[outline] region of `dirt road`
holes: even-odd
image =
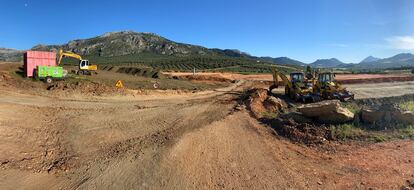
[[[277,136],[268,128],[250,116],[248,110],[235,108],[242,89],[252,87],[252,82],[240,82],[229,87],[214,91],[176,96],[168,96],[104,97],[91,99],[87,96],[74,99],[70,97],[52,98],[14,92],[6,88],[0,88],[0,189],[194,189],[348,189],[364,189],[368,188],[397,189],[406,184],[406,180],[414,180],[414,143],[410,141],[398,141],[368,145],[336,145],[337,152],[329,152],[296,144]],[[385,89],[381,94],[386,95],[389,89]]]

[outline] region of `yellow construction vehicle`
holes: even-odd
[[[273,80],[274,84],[270,87],[270,93],[274,88],[278,88],[279,82],[279,77],[281,78],[285,85],[285,95],[296,101],[300,101],[304,103],[312,102],[316,102],[320,100],[320,97],[313,93],[313,83],[305,79],[305,74],[302,72],[294,72],[290,73],[290,79],[285,75],[281,73],[276,69],[273,69]]]
[[[325,73],[320,73],[318,74],[318,78],[315,84],[313,89],[315,94],[317,94],[323,98],[324,99],[339,99],[340,101],[344,101],[352,99],[354,99],[354,94],[350,92],[345,88],[340,85],[335,79],[335,74],[331,72],[323,72]]]
[[[93,71],[94,72],[97,71],[97,65],[90,65],[89,61],[87,60],[81,59],[83,58],[79,55],[72,52],[64,52],[61,48],[58,52],[58,65],[60,65],[64,57],[70,57],[79,60],[79,68],[77,72],[77,74],[82,75],[91,75]]]

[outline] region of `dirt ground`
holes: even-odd
[[[239,106],[239,98],[246,89],[261,85],[256,82],[244,79],[222,88],[182,94],[162,93],[124,95],[104,94],[98,97],[87,94],[76,96],[43,96],[32,90],[5,85],[6,79],[1,79],[0,87],[0,189],[197,189],[392,189],[398,189],[409,186],[414,178],[414,141],[402,140],[371,144],[347,143],[333,143],[333,150],[326,150],[295,143],[276,135],[272,130],[253,118],[245,108]],[[362,85],[348,86],[361,98],[375,96],[389,96],[391,90],[406,94],[414,93],[412,88],[413,84],[397,82],[392,84]],[[397,89],[396,86],[405,86]]]

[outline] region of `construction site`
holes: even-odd
[[[295,190],[414,190],[414,0],[348,0],[344,1],[308,0],[209,0],[199,1],[185,0],[119,1],[79,0],[63,1],[41,0],[1,1],[0,10],[3,28],[0,32],[0,190],[122,190],[126,189],[183,190],[228,190],[278,189]]]
[[[285,75],[274,70],[273,74],[247,75],[221,72],[217,73],[153,72],[145,76],[146,71],[141,68],[92,65],[73,54],[29,51],[24,54],[24,63],[4,62],[0,64],[0,189],[244,189],[408,189],[414,187],[414,133],[413,124],[414,76],[410,74],[344,74],[322,73],[294,72]],[[59,66],[62,57],[73,57],[80,60],[79,65]]]

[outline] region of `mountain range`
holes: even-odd
[[[292,59],[287,57],[279,57],[275,58],[271,57],[254,57],[255,59],[259,59],[259,60],[273,63],[277,64],[281,64],[292,65],[301,66],[306,65],[306,64],[297,60]]]
[[[367,61],[356,64],[350,65],[351,67],[356,68],[364,68],[362,69],[377,68],[382,69],[387,68],[406,67],[414,67],[414,55],[410,53],[402,53],[391,57],[382,59],[379,59],[367,62]]]
[[[377,58],[372,56],[368,56],[368,57],[364,59],[359,63],[367,63],[374,62],[380,60],[380,58]]]
[[[330,58],[332,59],[319,59],[312,63],[310,65],[315,68],[332,68],[337,67],[344,64],[344,63],[335,58]]]
[[[139,33],[131,31],[123,31],[121,32],[110,32],[93,38],[74,40],[62,45],[36,45],[30,50],[49,51],[55,51],[62,49],[76,53],[85,56],[90,56],[104,58],[109,58],[122,56],[147,54],[151,56],[160,56],[187,57],[191,56],[212,57],[236,58],[253,60],[277,64],[301,66],[308,64],[297,60],[286,57],[257,57],[241,51],[233,49],[226,49],[208,48],[196,45],[175,42],[155,34],[151,33]],[[359,63],[354,64],[344,63],[335,58],[325,59],[319,59],[312,63],[308,63],[313,67],[332,68],[338,67],[351,68],[385,68],[407,66],[414,66],[414,55],[409,53],[402,53],[389,58],[381,59],[370,56],[366,58]],[[21,61],[23,51],[3,48],[0,48],[0,61]]]
[[[316,61],[312,63],[311,64],[312,67],[331,68],[344,68],[367,69],[384,69],[388,68],[407,67],[414,67],[414,55],[410,53],[402,53],[391,57],[382,59],[371,56],[369,56],[361,61],[360,63],[344,63],[335,58],[327,59],[321,59]]]
[[[114,32],[106,33],[103,35],[88,39],[76,40],[70,41],[69,43],[62,45],[38,45],[32,48],[32,50],[55,51],[61,48],[67,51],[71,51],[78,54],[89,56],[110,57],[147,53],[162,55],[177,56],[199,55],[218,56],[241,57],[249,57],[249,55],[237,50],[231,50],[211,49],[200,46],[175,42],[152,33],[140,33],[129,31],[123,31],[121,32]]]
[[[15,50],[14,49],[0,48],[0,61],[7,61],[11,62],[20,61],[22,60],[22,55],[23,51]]]

